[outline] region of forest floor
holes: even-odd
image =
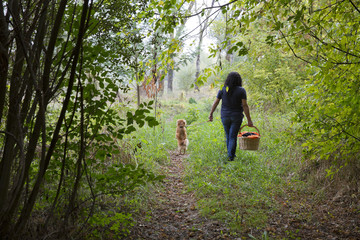
[[[305,194],[290,190],[287,194],[287,197],[283,199],[275,199],[280,207],[269,216],[267,230],[272,239],[297,239],[326,240],[360,240],[360,203],[358,195],[345,195],[327,193],[327,198],[320,200],[315,200],[312,194]]]
[[[163,172],[166,176],[163,189],[157,192],[154,198],[158,200],[152,207],[150,216],[139,219],[136,225],[132,229],[130,235],[125,239],[134,239],[138,240],[143,239],[156,240],[160,239],[171,240],[180,240],[195,239],[199,240],[234,239],[255,239],[249,237],[251,233],[259,239],[287,239],[338,240],[343,239],[356,240],[360,239],[360,203],[358,195],[346,195],[338,194],[331,198],[326,198],[320,201],[315,201],[310,193],[304,194],[290,188],[284,197],[280,198],[275,197],[275,201],[279,206],[276,210],[272,210],[268,217],[268,223],[266,229],[248,229],[244,232],[235,234],[223,223],[202,216],[197,208],[197,204],[193,192],[187,190],[183,181],[184,173],[184,159],[189,155],[176,155],[174,151],[170,152],[171,162],[169,165],[163,166]],[[267,233],[268,237],[263,236],[264,231]]]
[[[142,218],[133,229],[127,239],[138,239],[157,240],[161,239],[172,240],[202,239],[206,240],[209,239],[213,240],[220,239],[234,239],[229,237],[229,231],[223,223],[201,216],[197,208],[196,200],[193,192],[188,191],[183,181],[184,173],[184,166],[183,159],[189,155],[177,155],[174,150],[170,152],[171,162],[169,166],[163,166],[163,173],[167,176],[164,180],[164,190],[157,193],[158,204],[153,207],[150,218]]]
[[[336,188],[328,186],[325,189],[322,197],[318,198],[311,192],[304,192],[288,189],[284,199],[275,199],[280,207],[272,214],[270,214],[267,230],[275,236],[282,236],[286,239],[312,239],[316,240],[320,239],[333,240],[360,240],[360,197],[358,192],[352,192],[346,191],[347,185]],[[319,192],[318,189],[313,192]]]

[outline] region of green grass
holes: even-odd
[[[237,149],[237,156],[233,162],[226,162],[226,151],[224,135],[219,113],[215,113],[215,122],[198,125],[188,128],[188,134],[190,142],[189,150],[191,154],[187,162],[187,169],[186,182],[191,190],[195,191],[199,202],[199,208],[204,215],[227,222],[235,230],[239,231],[251,227],[261,228],[265,226],[269,214],[277,208],[273,196],[281,195],[287,183],[285,178],[295,172],[297,166],[294,162],[299,161],[298,151],[292,147],[287,140],[289,136],[287,131],[290,126],[290,122],[287,116],[278,115],[268,116],[260,113],[252,112],[253,121],[259,129],[262,135],[259,151],[246,151]],[[205,121],[209,113],[203,111],[197,122]]]

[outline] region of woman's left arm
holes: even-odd
[[[251,127],[253,127],[253,124],[251,119],[249,107],[247,103],[247,100],[246,99],[242,99],[242,104],[244,112],[246,116],[248,122],[248,126]]]

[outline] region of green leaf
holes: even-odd
[[[136,128],[134,126],[130,125],[131,126],[128,126],[125,132],[125,134],[130,134],[132,132],[136,131]]]

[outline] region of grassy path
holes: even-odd
[[[129,239],[232,239],[227,235],[228,229],[220,223],[216,221],[202,217],[196,207],[196,201],[192,192],[188,192],[183,182],[184,166],[183,159],[187,157],[187,155],[176,155],[175,152],[170,152],[171,164],[163,167],[164,174],[167,176],[164,181],[164,190],[157,193],[158,204],[152,209],[150,220],[145,220],[138,223],[131,232]]]

